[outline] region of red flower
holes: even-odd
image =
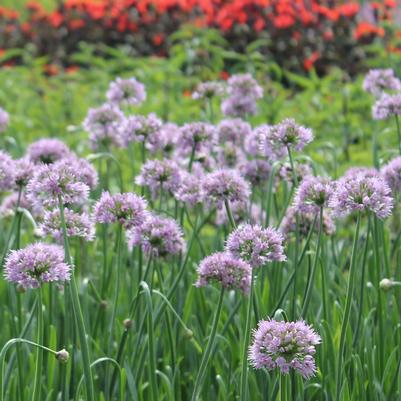
[[[279,29],[285,29],[290,27],[294,25],[295,24],[295,20],[292,16],[284,14],[283,14],[275,17],[273,21],[274,26]]]
[[[52,76],[57,75],[59,72],[59,67],[55,64],[45,64],[43,68],[44,71],[47,75]]]
[[[64,16],[59,12],[58,11],[54,11],[54,12],[50,14],[48,18],[50,23],[53,27],[57,28],[61,25],[64,20]]]
[[[79,72],[79,66],[73,65],[70,66],[65,68],[65,72],[68,74],[72,74],[77,72],[78,70]]]
[[[364,37],[371,36],[378,36],[383,37],[385,33],[384,29],[371,24],[368,22],[360,22],[357,27],[354,33],[354,37],[358,40]]]
[[[73,19],[68,22],[69,26],[72,30],[76,30],[81,28],[85,26],[85,21],[81,19]]]
[[[306,71],[310,71],[313,67],[316,62],[320,57],[320,56],[319,52],[315,51],[309,57],[304,60],[303,64],[304,68]]]
[[[359,4],[357,3],[347,3],[349,4],[344,4],[338,7],[337,6],[337,11],[343,16],[349,18],[351,18],[355,16],[358,12],[360,8]]]
[[[257,18],[253,25],[256,32],[260,32],[261,31],[265,28],[266,24],[266,22],[260,17],[258,18]]]
[[[220,78],[223,80],[228,80],[228,79],[230,76],[228,72],[223,70],[223,71],[220,72]]]
[[[164,41],[164,35],[161,33],[157,34],[155,34],[152,39],[153,44],[157,46],[160,46]]]

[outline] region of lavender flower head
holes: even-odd
[[[78,213],[65,207],[64,211],[64,215],[67,237],[80,237],[87,241],[93,241],[95,232],[94,224],[86,213]],[[62,242],[63,238],[63,234],[60,210],[56,209],[50,211],[48,210],[44,211],[43,219],[38,228],[41,235],[50,235],[59,242]]]
[[[190,154],[193,148],[197,151],[206,148],[210,148],[217,143],[217,133],[216,128],[212,125],[207,123],[199,122],[189,123],[182,126],[180,130],[180,134],[178,143],[180,148],[189,154]]]
[[[185,251],[186,247],[182,230],[175,220],[171,218],[167,218],[156,215],[150,214],[142,225],[134,228],[127,232],[128,247],[141,246],[145,253],[153,257],[163,257],[173,256]]]
[[[252,204],[249,211],[249,205],[243,201],[238,202],[232,202],[230,205],[233,218],[236,224],[240,224],[242,223],[249,222],[253,224],[265,220],[265,212],[256,204]],[[216,213],[216,217],[215,221],[217,225],[229,224],[227,213],[223,208],[221,209],[217,209]]]
[[[140,105],[146,98],[146,92],[144,84],[143,84],[134,78],[124,79],[118,77],[116,80],[111,82],[108,90],[106,95],[109,102],[113,104],[122,105]]]
[[[121,125],[125,122],[125,117],[121,110],[115,105],[106,103],[97,108],[90,108],[83,124],[84,129],[90,134],[89,138],[92,149],[96,150],[109,147],[110,145],[114,145],[118,147],[122,147],[126,146],[123,136],[121,134]]]
[[[180,171],[180,181],[178,186],[175,191],[174,195],[177,200],[182,202],[192,207],[193,207],[197,204],[202,202],[201,185],[199,177],[194,174],[191,174],[185,171]]]
[[[121,126],[119,131],[122,138],[125,146],[132,142],[147,142],[148,138],[154,135],[157,135],[157,131],[158,131],[162,128],[163,124],[160,118],[159,119],[155,113],[151,113],[146,116],[141,115],[131,116],[127,117]]]
[[[62,159],[71,155],[71,151],[65,143],[57,139],[41,139],[31,144],[27,149],[26,155],[29,160],[35,164],[50,164]]]
[[[379,99],[378,98],[372,108],[372,115],[375,120],[382,120],[387,119],[392,116],[397,116],[401,114],[401,94],[397,94],[391,95],[387,94],[383,94]]]
[[[387,217],[391,214],[393,206],[393,199],[391,195],[391,189],[383,179],[379,177],[365,177],[362,175],[357,175],[353,177],[344,177],[337,181],[336,189],[330,201],[329,205],[333,210],[334,214],[338,216],[345,216],[356,211],[365,212],[372,212],[379,218],[383,219]]]
[[[269,178],[271,169],[271,165],[268,161],[259,159],[251,159],[253,160],[248,160],[244,162],[239,165],[239,169],[241,173],[247,181],[249,181],[252,185],[256,186],[261,184],[266,183]]]
[[[32,178],[36,167],[28,158],[20,158],[22,159],[15,160],[14,164],[15,172],[15,184],[17,188],[22,188],[26,186],[31,178]]]
[[[247,262],[254,268],[261,266],[274,261],[286,261],[286,256],[284,255],[283,242],[283,237],[281,233],[275,229],[270,227],[266,228],[257,225],[243,224],[234,230],[229,236],[227,240],[225,249],[234,256]]]
[[[394,196],[401,193],[401,156],[398,156],[382,167],[381,173],[385,180],[387,184],[392,190]]]
[[[9,115],[4,109],[0,107],[0,133],[4,132],[7,128],[9,124]]]
[[[311,176],[313,173],[312,167],[306,163],[295,163],[294,168],[297,181],[299,183],[306,177]],[[294,184],[294,176],[291,164],[288,162],[282,162],[278,172],[278,176],[283,180],[289,183]]]
[[[234,202],[246,202],[250,194],[250,187],[247,181],[244,180],[236,170],[222,169],[211,173],[209,173],[203,177],[201,184],[203,194],[205,201],[209,204],[216,204],[217,208],[221,208],[225,201]]]
[[[351,179],[356,177],[356,176],[368,178],[366,177],[378,177],[380,174],[378,170],[372,167],[351,167],[343,174],[343,178],[349,178]]]
[[[28,201],[24,193],[19,194],[18,192],[14,192],[3,199],[3,200],[0,206],[0,216],[4,217],[9,216],[14,216],[18,203],[19,198],[19,208],[24,209],[31,210],[31,205],[29,201]]]
[[[266,131],[272,126],[266,124],[262,124],[264,125],[259,126],[252,130],[250,134],[245,138],[244,145],[244,149],[246,153],[250,156],[257,157],[262,156],[268,159],[274,160],[278,158],[269,146],[265,143],[264,139],[266,135]],[[265,146],[261,147],[261,142],[262,138]],[[280,157],[280,158],[285,156],[284,152]]]
[[[217,127],[219,142],[224,143],[229,142],[238,145],[242,145],[246,137],[250,134],[252,130],[250,124],[241,119],[237,118],[235,119],[227,119],[223,120],[219,123]]]
[[[251,268],[249,264],[242,260],[237,258],[232,255],[225,252],[218,252],[203,259],[200,263],[197,269],[198,275],[198,279],[195,284],[198,287],[203,287],[212,282],[218,282],[223,287],[227,289],[237,289],[241,291],[245,294],[248,294],[250,289],[251,275]]]
[[[285,119],[279,124],[269,127],[260,137],[262,150],[266,147],[274,152],[280,159],[287,151],[290,148],[300,151],[313,140],[312,130],[303,126],[297,124],[294,119]]]
[[[199,84],[194,92],[193,91],[192,97],[194,100],[205,99],[210,99],[214,97],[218,97],[223,95],[225,92],[225,88],[222,82],[214,81],[210,81],[206,82],[203,82]]]
[[[41,243],[30,244],[24,249],[11,251],[8,255],[5,264],[5,276],[6,280],[17,284],[27,289],[40,287],[43,283],[50,282],[62,282],[70,280],[71,267],[64,262],[64,251],[62,247],[57,245]]]
[[[320,209],[328,207],[331,198],[333,194],[333,184],[329,178],[309,176],[303,179],[297,190],[294,201],[294,205],[297,210],[307,213],[319,213]]]
[[[393,69],[373,69],[368,72],[365,78],[363,84],[363,89],[367,92],[372,94],[377,97],[381,95],[384,91],[389,90],[397,91],[401,90],[401,81],[395,75]]]
[[[117,222],[128,229],[133,227],[142,225],[146,219],[147,213],[146,208],[148,203],[141,197],[132,193],[120,193],[113,195],[106,191],[101,194],[101,196],[94,206],[93,213],[93,218],[95,222],[104,224]]]
[[[61,168],[63,166],[69,167],[75,170],[78,180],[82,181],[85,184],[91,189],[93,189],[97,187],[99,179],[98,174],[96,170],[92,164],[87,160],[83,158],[79,158],[75,155],[71,155],[54,163],[54,164]]]
[[[217,166],[224,168],[235,168],[236,166],[245,162],[246,158],[245,154],[241,148],[237,145],[231,142],[226,142],[226,143],[218,145],[215,150],[216,154]]]
[[[14,187],[15,183],[16,174],[14,166],[15,163],[11,157],[7,152],[0,150],[0,191],[6,191],[10,190]]]
[[[32,178],[28,183],[27,188],[27,197],[34,207],[51,207],[58,206],[59,198],[62,204],[67,205],[77,205],[81,206],[87,202],[89,195],[89,187],[81,181],[79,174],[74,167],[67,164],[54,163],[56,164],[45,164],[37,168]]]
[[[163,152],[165,154],[170,154],[175,148],[178,142],[180,131],[179,127],[173,123],[165,123],[158,129],[153,132],[148,136],[146,144],[146,148],[153,154],[159,151]]]
[[[315,350],[315,346],[321,343],[321,337],[308,325],[304,321],[290,322],[270,320],[263,320],[258,323],[258,327],[253,334],[253,342],[250,347],[249,352],[249,359],[254,368],[258,369],[265,368],[269,370],[279,369],[281,373],[288,374],[291,368],[301,374],[303,378],[308,379],[312,377],[316,372],[316,367],[314,358]]]
[[[137,176],[135,182],[139,185],[148,187],[151,191],[152,197],[156,198],[161,191],[166,191],[173,194],[178,187],[180,180],[180,171],[178,165],[171,160],[167,159],[161,160],[149,160],[143,166],[142,164],[140,175]]]
[[[244,118],[248,115],[253,115],[257,114],[258,109],[255,100],[251,97],[244,97],[236,96],[232,95],[223,101],[221,105],[221,110],[224,116],[239,117]]]

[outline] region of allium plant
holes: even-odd
[[[397,156],[381,168],[381,173],[385,180],[387,184],[391,189],[394,197],[401,194],[401,156]]]
[[[179,184],[174,193],[174,197],[178,200],[191,207],[193,207],[197,204],[201,203],[203,199],[201,191],[201,181],[199,177],[194,174],[189,173],[185,171],[180,171],[180,177]]]
[[[261,221],[264,221],[266,214],[264,210],[257,204],[252,204],[250,208],[247,202],[243,201],[237,202],[231,202],[230,207],[233,219],[236,225],[239,224],[249,222],[253,224],[256,224]],[[216,213],[216,217],[215,224],[220,225],[230,223],[226,210],[222,209],[217,209]]]
[[[4,109],[0,107],[0,133],[3,133],[7,128],[9,124],[9,115]]]
[[[32,177],[36,168],[36,166],[27,158],[23,158],[21,159],[15,160],[14,164],[15,172],[15,179],[14,177],[16,189],[17,188],[24,188]]]
[[[158,134],[158,131],[162,129],[163,124],[160,118],[154,113],[151,113],[146,116],[140,115],[130,116],[125,119],[119,128],[119,132],[125,146],[132,142],[141,142],[146,145],[148,138]]]
[[[141,197],[132,193],[120,193],[112,195],[107,191],[102,193],[100,199],[95,204],[93,210],[93,218],[96,223],[101,223],[103,224],[116,222],[128,229],[133,227],[142,225],[146,219],[147,213],[146,208],[148,203]]]
[[[295,171],[296,182],[299,183],[306,177],[313,175],[313,171],[311,166],[306,163],[296,163],[294,167]],[[294,173],[290,163],[288,162],[282,162],[278,171],[278,176],[283,180],[289,183],[294,184]]]
[[[143,224],[140,225],[127,232],[127,239],[129,248],[140,245],[144,252],[151,257],[158,257],[165,258],[171,256],[177,255],[185,251],[186,246],[182,230],[178,224],[174,219],[162,217],[158,215],[149,214]]]
[[[316,366],[314,357],[316,350],[316,345],[321,344],[321,338],[312,328],[303,321],[290,322],[270,320],[263,320],[258,323],[258,328],[254,331],[252,344],[249,350],[249,359],[254,368],[259,369],[264,368],[268,370],[273,370],[277,369],[283,374],[288,374],[291,368],[300,374],[305,379],[309,379],[316,374]]]
[[[247,262],[254,268],[260,267],[268,263],[275,261],[286,261],[286,256],[284,255],[283,242],[283,237],[281,233],[272,227],[262,228],[261,226],[248,224],[243,224],[236,228],[229,236],[226,243],[226,251],[234,256]]]
[[[139,105],[146,100],[146,90],[144,85],[135,78],[124,79],[119,77],[115,79],[117,80],[111,82],[106,95],[109,102],[115,104],[122,106],[127,105]]]
[[[178,143],[179,147],[189,155],[190,155],[192,151],[198,151],[204,149],[211,149],[213,145],[217,144],[217,133],[216,128],[212,125],[208,123],[198,122],[194,122],[183,125],[180,130],[179,140]]]
[[[31,214],[36,215],[31,209],[32,205],[31,204],[26,197],[24,193],[14,192],[4,198],[0,206],[0,216],[4,217],[9,216],[13,216],[17,208],[25,209],[31,211]]]
[[[220,143],[223,144],[229,142],[241,146],[244,142],[244,141],[252,131],[250,124],[243,120],[238,118],[233,119],[225,119],[220,122],[217,127],[218,137]]]
[[[50,164],[62,159],[71,155],[71,151],[65,143],[60,140],[56,139],[41,139],[35,142],[28,146],[26,153],[26,157],[35,164]]]
[[[401,91],[401,82],[399,78],[395,76],[393,69],[373,69],[368,72],[363,82],[363,89],[367,92],[372,94],[377,97],[381,95],[386,91]]]
[[[203,99],[210,99],[214,97],[219,97],[225,94],[225,88],[223,83],[222,82],[214,81],[209,81],[207,82],[203,82],[199,84],[196,88],[196,89],[192,94],[192,98],[196,100]]]
[[[15,184],[16,174],[14,166],[13,168],[14,162],[11,157],[7,152],[0,150],[0,192],[4,191],[8,191],[14,188]]]
[[[250,182],[253,186],[257,186],[262,185],[268,181],[270,175],[271,169],[271,165],[268,161],[260,159],[252,159],[241,163],[239,166],[239,170],[245,179]]]
[[[239,165],[244,163],[246,159],[245,154],[241,148],[235,144],[230,142],[227,142],[218,146],[217,146],[215,151],[216,153],[217,166],[223,168],[234,168]]]
[[[164,123],[160,128],[156,130],[147,138],[146,145],[146,149],[150,151],[153,154],[159,151],[167,155],[171,154],[176,147],[179,139],[180,132],[180,128],[176,124],[170,123]]]
[[[388,94],[383,94],[380,98],[376,100],[375,104],[373,105],[372,112],[373,118],[377,120],[382,120],[387,119],[392,116],[399,116],[401,113],[401,94],[396,94],[392,95]]]

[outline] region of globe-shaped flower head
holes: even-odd
[[[393,69],[371,69],[365,77],[363,84],[363,89],[367,92],[372,94],[375,96],[380,96],[384,91],[389,90],[397,91],[401,90],[401,83],[400,79],[395,76]]]
[[[35,166],[28,158],[24,158],[16,160],[15,160],[14,164],[15,172],[15,185],[19,190],[19,188],[23,188],[27,185],[29,181],[33,176],[36,167]]]
[[[379,99],[378,98],[372,108],[372,115],[375,120],[383,120],[393,116],[397,116],[401,115],[401,94],[397,94],[391,95],[387,94],[383,94]]]
[[[0,133],[4,132],[7,128],[9,124],[9,115],[4,109],[0,107]]]
[[[176,199],[192,207],[198,203],[202,201],[201,187],[200,182],[200,178],[194,174],[191,174],[185,171],[180,171],[180,181],[178,187],[175,192],[174,195]]]
[[[246,137],[250,134],[252,130],[250,124],[241,119],[237,118],[235,119],[227,119],[223,120],[219,123],[217,127],[219,142],[222,143],[230,142],[237,145],[242,145]]]
[[[120,134],[125,146],[132,142],[143,142],[147,143],[148,139],[149,138],[155,135],[157,135],[158,131],[162,129],[163,124],[161,119],[154,113],[151,113],[146,116],[140,115],[131,116],[127,117],[119,129]]]
[[[304,321],[290,322],[270,320],[261,320],[253,335],[253,342],[250,347],[249,352],[249,359],[254,368],[259,369],[264,368],[268,370],[273,370],[277,368],[284,374],[288,374],[291,368],[298,372],[306,379],[312,378],[316,371],[316,367],[314,357],[316,345],[320,344],[321,340],[320,336],[308,325]]]
[[[382,167],[381,173],[389,187],[392,189],[393,195],[401,193],[401,156],[398,156],[389,162],[389,163]]]
[[[124,79],[118,77],[116,80],[111,82],[108,90],[106,95],[109,102],[113,104],[122,105],[138,105],[142,103],[146,98],[146,93],[145,86],[140,82],[134,78]]]
[[[70,266],[64,262],[64,251],[61,246],[42,243],[29,244],[25,249],[11,251],[8,255],[5,264],[5,278],[9,281],[20,285],[27,289],[30,288],[37,288],[46,282],[62,282],[70,280]]]
[[[35,164],[50,164],[62,159],[66,157],[71,155],[71,151],[64,142],[57,139],[41,139],[37,141],[32,143],[27,149],[26,156],[29,160]]]
[[[16,175],[15,171],[14,162],[10,155],[6,152],[0,150],[0,191],[9,191],[14,187]]]
[[[207,82],[203,82],[198,85],[192,95],[192,98],[196,100],[201,99],[210,99],[214,97],[218,97],[223,95],[225,92],[225,88],[222,82],[214,81],[209,81]]]
[[[183,125],[180,130],[180,134],[178,144],[181,149],[189,154],[194,148],[197,152],[205,148],[209,149],[217,143],[217,132],[214,126],[210,124],[201,122],[196,122]]]

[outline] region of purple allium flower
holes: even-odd
[[[120,128],[120,133],[126,147],[130,142],[147,142],[148,138],[152,136],[157,135],[157,131],[158,131],[162,128],[163,124],[160,118],[159,119],[155,113],[151,113],[146,116],[140,115],[131,116],[127,117],[123,123]]]
[[[218,97],[224,95],[225,91],[225,88],[223,83],[222,82],[214,81],[210,81],[208,82],[203,82],[198,85],[196,89],[192,94],[192,98],[196,100],[201,99],[209,99],[214,97]]]
[[[388,217],[391,213],[393,206],[393,199],[391,195],[391,189],[381,177],[365,177],[361,175],[357,175],[353,177],[344,177],[337,181],[336,188],[330,202],[330,206],[333,210],[334,214],[338,216],[344,216],[356,211],[369,211],[373,213],[378,217],[382,219]]]
[[[260,141],[262,150],[266,147],[272,150],[280,159],[286,153],[288,148],[292,148],[298,151],[300,151],[309,143],[313,140],[312,130],[303,126],[297,124],[294,119],[285,119],[279,124],[269,127],[262,133],[260,133]]]
[[[274,160],[278,158],[277,157],[266,143],[262,148],[261,143],[261,138],[265,144],[264,139],[267,131],[271,126],[264,124],[252,130],[250,134],[245,138],[244,145],[244,149],[246,153],[250,156],[257,157],[262,156],[268,159]],[[284,154],[279,157],[283,157],[286,155]]]
[[[146,93],[145,86],[140,82],[134,78],[124,79],[119,77],[115,81],[110,82],[109,88],[106,95],[109,102],[113,104],[122,105],[138,105],[142,103],[146,98]]]
[[[397,91],[401,90],[401,82],[395,75],[393,69],[371,69],[365,77],[363,84],[363,89],[367,92],[372,94],[377,97],[381,95],[384,91],[388,90],[392,90]]]
[[[223,101],[221,105],[221,111],[225,116],[238,117],[244,118],[248,115],[255,115],[258,110],[257,105],[255,101],[252,97],[244,97],[236,96],[232,95]]]
[[[253,160],[248,160],[244,162],[239,165],[239,169],[241,173],[247,181],[249,181],[252,185],[257,186],[262,184],[266,182],[269,178],[270,173],[271,169],[271,165],[268,161],[259,159],[251,159]]]
[[[140,175],[137,176],[135,182],[139,185],[148,187],[151,191],[152,197],[156,198],[161,191],[166,191],[173,194],[178,187],[180,180],[180,171],[178,166],[174,161],[167,159],[161,160],[149,160],[143,166],[142,164]]]
[[[387,119],[392,116],[396,116],[401,115],[401,94],[397,94],[391,95],[387,94],[383,94],[379,99],[378,98],[372,108],[372,115],[375,120],[382,120]]]
[[[180,129],[176,124],[170,123],[164,123],[161,128],[153,132],[148,136],[146,144],[146,148],[153,154],[160,151],[166,154],[170,154],[175,148],[177,144],[180,133]]]
[[[5,110],[0,107],[0,133],[4,132],[7,128],[9,124],[9,115]]]
[[[249,209],[249,205],[243,201],[238,202],[233,202],[230,204],[231,210],[235,223],[238,224],[248,222],[255,224],[265,219],[265,212],[256,204],[252,204],[250,212]],[[217,209],[216,214],[216,224],[218,225],[229,224],[227,213],[224,209]]]
[[[83,124],[84,129],[90,134],[89,138],[92,149],[96,150],[98,149],[107,148],[111,145],[114,145],[118,147],[124,147],[125,145],[124,138],[121,132],[121,125],[126,121],[123,113],[117,106],[106,103],[97,108],[90,108]]]
[[[280,230],[287,239],[291,233],[295,233],[297,228],[296,217],[298,212],[298,228],[301,236],[307,237],[316,216],[316,222],[314,227],[314,231],[318,233],[320,222],[320,215],[316,213],[304,212],[298,211],[294,206],[288,208],[280,226]],[[332,218],[331,212],[328,210],[323,210],[323,220],[322,231],[327,235],[333,235],[336,229],[335,224]]]
[[[68,237],[79,237],[83,238],[87,241],[92,241],[95,233],[94,224],[86,213],[78,213],[64,207],[64,215],[66,227],[66,232]],[[39,226],[39,232],[44,235],[50,235],[60,242],[63,240],[63,234],[61,222],[61,217],[59,208],[52,210],[47,210],[44,212],[43,219]]]
[[[13,189],[15,185],[16,173],[14,165],[15,165],[15,162],[7,152],[0,150],[0,191],[7,191]]]
[[[270,227],[266,228],[257,225],[243,224],[236,228],[229,236],[227,240],[225,249],[234,256],[244,260],[250,264],[253,268],[258,267],[270,262],[277,261],[286,261],[286,256],[284,255],[283,242],[283,237],[281,233],[275,229]]]
[[[387,184],[391,189],[394,195],[401,193],[401,156],[398,156],[382,167],[381,173],[385,180]]]
[[[216,154],[217,166],[221,168],[234,168],[238,165],[244,163],[246,159],[246,157],[243,151],[239,146],[235,144],[230,142],[226,142],[226,143],[218,145],[215,150]]]
[[[199,177],[194,174],[191,174],[185,171],[180,171],[180,181],[178,187],[175,191],[174,195],[176,199],[192,207],[197,204],[202,202],[201,186],[201,182]]]
[[[50,164],[71,155],[71,151],[65,143],[57,139],[41,139],[31,144],[27,149],[26,155],[29,160],[35,164]]]
[[[372,167],[373,168],[367,167],[351,167],[343,174],[343,178],[355,178],[356,176],[368,178],[366,177],[378,177],[380,174],[378,170]]]
[[[222,143],[230,142],[241,146],[245,139],[252,131],[250,124],[238,118],[235,119],[227,119],[223,120],[219,123],[217,127],[219,142]]]
[[[18,202],[19,193],[15,192],[11,194],[4,198],[0,206],[0,216],[10,216],[14,215]],[[19,203],[19,208],[24,209],[30,210],[31,206],[30,202],[26,198],[25,194],[21,193]]]
[[[202,287],[212,282],[217,282],[227,289],[240,289],[244,294],[248,294],[250,289],[251,275],[251,268],[249,264],[242,260],[237,258],[232,255],[225,252],[217,252],[203,259],[200,263],[197,269],[198,275],[198,279],[195,284],[198,287]]]
[[[244,180],[236,170],[222,169],[211,173],[209,173],[203,177],[201,184],[203,195],[207,203],[212,204],[216,204],[217,208],[221,208],[225,201],[234,202],[246,202],[250,194],[250,187],[247,181]]]
[[[321,337],[308,325],[304,321],[290,322],[270,320],[263,320],[258,323],[258,327],[253,333],[253,342],[249,349],[249,359],[254,368],[258,369],[265,368],[269,370],[279,369],[281,373],[288,374],[291,367],[306,379],[312,378],[316,371],[316,367],[314,358],[315,350],[315,346],[321,343]]]
[[[20,158],[22,159],[15,160],[14,164],[15,172],[15,184],[17,188],[21,188],[26,186],[29,180],[33,177],[34,171],[36,167],[28,158]]]
[[[185,251],[185,247],[186,247],[182,230],[175,220],[171,218],[167,218],[152,214],[150,214],[141,226],[135,227],[127,232],[127,239],[129,248],[140,245],[145,253],[154,257],[164,257],[176,255]]]
[[[328,207],[330,200],[333,195],[334,187],[334,183],[329,179],[325,177],[320,177],[308,176],[303,179],[297,190],[294,201],[294,205],[297,210],[307,213],[318,213],[320,209]]]
[[[117,222],[128,229],[132,227],[143,225],[147,215],[146,206],[147,208],[147,202],[141,197],[132,193],[120,193],[113,195],[106,191],[102,193],[101,197],[94,206],[93,215],[94,221],[98,223],[113,223]]]
[[[217,133],[216,128],[212,125],[207,123],[199,122],[195,122],[186,124],[180,128],[180,133],[178,143],[179,147],[184,151],[190,154],[193,148],[197,151],[201,150],[206,148],[209,149],[217,143]]]
[[[289,183],[294,184],[294,180],[293,171],[290,162],[282,162],[278,172],[278,177]],[[305,178],[312,175],[313,173],[312,167],[306,163],[295,163],[295,172],[298,184]]]
[[[50,165],[45,164],[37,168],[32,178],[28,183],[27,188],[27,197],[34,207],[51,207],[58,206],[59,198],[64,205],[82,205],[87,202],[89,194],[89,187],[81,181],[79,174],[74,167],[63,163],[48,164]]]
[[[20,285],[27,289],[30,288],[38,288],[42,283],[49,282],[62,282],[70,280],[71,267],[64,262],[64,251],[62,247],[57,245],[41,243],[29,244],[25,249],[11,251],[8,255],[5,264],[5,279]]]

